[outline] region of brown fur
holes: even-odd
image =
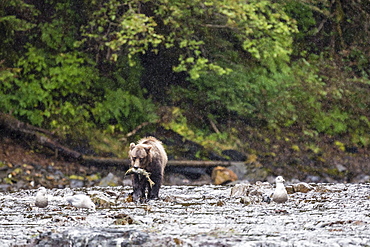
[[[164,174],[164,170],[168,160],[167,155],[160,141],[153,137],[146,137],[139,140],[137,144],[132,143],[130,144],[129,157],[131,161],[131,166],[135,168],[141,168],[151,173],[150,177],[154,184],[151,188],[148,181],[146,177],[139,174],[132,174],[132,178],[133,192],[132,196],[134,201],[141,200],[149,199],[154,199],[158,198],[159,190],[161,186]],[[146,188],[148,190],[148,194],[146,197]]]

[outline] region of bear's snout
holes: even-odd
[[[140,168],[140,160],[141,159],[137,158],[133,160],[133,165],[132,163],[133,168],[137,169]]]

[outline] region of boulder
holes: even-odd
[[[306,183],[302,182],[303,183],[294,184],[292,185],[294,193],[295,192],[297,192],[306,193],[314,189],[314,187]]]
[[[236,174],[231,170],[227,168],[219,166],[218,166],[214,168],[212,172],[212,178],[213,184],[218,185],[227,184],[225,183],[236,181],[238,178]]]

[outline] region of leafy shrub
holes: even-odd
[[[199,115],[204,116],[213,115],[218,120],[223,119],[233,112],[242,118],[248,119],[252,122],[266,123],[272,126],[290,126],[300,121],[308,121],[312,116],[320,108],[319,97],[324,94],[320,80],[313,69],[301,62],[294,67],[288,70],[273,73],[269,73],[266,69],[260,68],[250,68],[239,65],[234,65],[230,74],[221,76],[214,73],[205,73],[197,80],[190,80],[190,88],[173,87],[173,99],[183,106],[184,109],[190,107],[189,103],[198,107]],[[182,95],[181,99],[175,95]]]
[[[108,84],[111,80],[101,81],[98,71],[93,67],[94,63],[83,55],[77,52],[62,53],[53,55],[35,47],[29,47],[28,52],[19,61],[17,65],[22,71],[15,77],[8,77],[0,87],[1,97],[0,101],[3,111],[9,112],[35,125],[57,129],[63,132],[69,132],[77,126],[84,128],[94,126],[98,123],[100,127],[107,128],[113,124],[118,126],[120,130],[129,130],[135,127],[138,121],[153,120],[154,115],[149,113],[155,108],[149,101],[142,99],[142,94],[135,96],[126,90],[124,84],[114,89],[109,89]],[[99,92],[103,86],[104,81],[106,88]],[[111,82],[112,88],[115,83]]]
[[[69,123],[74,124],[84,120],[89,114],[88,110],[89,104],[80,104],[83,99],[91,97],[88,91],[97,75],[96,71],[78,54],[74,52],[54,55],[47,53],[43,50],[30,46],[26,54],[18,62],[17,66],[21,71],[17,77],[9,78],[2,86],[2,103],[5,111],[10,112],[28,121],[32,124],[40,126],[44,125],[50,127],[50,125],[59,126],[61,119],[64,119],[64,124]]]

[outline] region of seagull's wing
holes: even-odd
[[[80,195],[76,195],[74,196],[70,196],[66,198],[66,201],[70,204],[74,206],[80,204],[82,203],[80,202],[82,202],[84,198]]]

